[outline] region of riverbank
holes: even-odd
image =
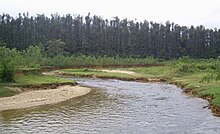
[[[53,104],[64,101],[69,100],[69,99],[85,95],[91,91],[91,89],[86,87],[76,86],[64,85],[66,86],[60,86],[55,89],[39,90],[33,90],[26,92],[21,93],[17,95],[10,97],[8,97],[0,98],[0,111],[7,110],[15,109],[28,108],[43,105]]]
[[[121,68],[105,69],[107,68],[99,69],[87,69],[89,68],[81,69],[64,69],[53,71],[52,74],[58,75],[62,75],[78,77],[102,78],[112,79],[116,79],[132,81],[151,82],[166,82],[168,83],[177,85],[177,86],[182,88],[186,94],[193,96],[198,97],[205,99],[209,101],[209,106],[206,106],[211,109],[215,116],[220,116],[220,92],[219,88],[220,86],[220,82],[215,80],[210,82],[204,81],[203,83],[202,79],[208,74],[209,74],[209,70],[204,69],[204,68],[201,70],[194,68],[195,70],[187,72],[183,72],[178,68],[174,68],[173,65],[166,65],[164,66],[147,67],[135,68]]]
[[[55,88],[59,86],[68,85],[76,85],[76,83],[75,81],[62,78],[53,76],[48,76],[44,75],[40,72],[31,70],[32,71],[22,72],[16,73],[15,77],[13,82],[1,82],[0,80],[0,98],[3,97],[9,97],[23,92],[23,91],[28,89],[33,90],[38,90],[42,89]],[[14,87],[17,87],[21,90],[14,90],[13,91]]]
[[[26,108],[43,105],[52,104],[60,102],[76,97],[84,95],[90,92],[90,89],[85,87],[81,87],[77,85],[76,81],[70,80],[67,79],[54,76],[48,76],[44,75],[39,72],[36,72],[30,71],[26,73],[17,73],[15,76],[14,82],[6,83],[1,82],[0,85],[0,111],[14,109]]]

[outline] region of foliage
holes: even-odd
[[[37,46],[30,46],[24,51],[19,51],[15,49],[10,49],[5,46],[2,47],[0,47],[0,65],[2,65],[4,61],[12,66],[16,69],[17,68],[21,69],[22,68],[38,68],[42,66],[57,66],[61,67],[76,66],[121,66],[136,65],[140,65],[153,64],[158,63],[158,60],[154,58],[150,57],[142,58],[134,58],[130,57],[126,58],[118,57],[120,56],[111,57],[103,56],[105,57],[97,56],[98,57],[92,56],[79,55],[73,56],[62,55],[60,52],[58,55],[50,56],[44,55],[40,48]]]
[[[0,81],[5,82],[12,82],[14,81],[15,67],[16,61],[18,58],[19,57],[17,53],[17,50],[15,49],[9,50],[11,49],[6,48],[6,47],[4,44],[1,48],[0,46]]]
[[[36,47],[30,46],[29,47],[26,51],[19,51],[15,49],[10,49],[5,46],[1,47],[0,48],[0,65],[4,63],[3,62],[10,64],[11,64],[16,67],[36,67],[41,65],[42,63],[42,58],[43,58],[41,53],[39,47],[35,46]]]
[[[1,46],[3,47],[0,47],[0,65],[4,62],[8,63],[9,61],[10,63],[15,65],[16,64],[20,64],[21,56],[20,52],[15,49],[10,49],[5,46]]]
[[[137,58],[142,58],[148,56],[152,56],[158,58],[168,59],[177,58],[184,56],[189,56],[195,58],[215,58],[220,55],[220,40],[219,42],[220,33],[220,29],[207,29],[203,26],[191,27],[182,26],[168,21],[164,24],[148,21],[138,22],[133,20],[123,19],[116,17],[109,20],[95,15],[93,16],[88,15],[84,17],[80,15],[75,15],[73,16],[69,14],[61,16],[57,14],[53,14],[49,17],[39,14],[36,16],[30,16],[24,13],[25,14],[20,14],[16,17],[13,17],[8,14],[4,14],[0,15],[0,38],[6,42],[8,48],[15,48],[19,50],[26,50],[31,45],[41,44],[46,51],[49,57],[53,57],[63,53],[65,51],[72,55],[79,55],[80,54],[88,56],[88,55],[97,57],[107,55],[107,57],[114,57],[118,55],[121,57],[126,57],[133,56]]]
[[[42,65],[42,61],[43,57],[40,49],[38,46],[30,46],[25,50],[27,51],[23,51],[22,56],[23,66],[34,68],[40,67]]]
[[[120,66],[139,65],[154,64],[158,63],[158,60],[151,57],[141,58],[124,58],[116,56],[117,57],[105,57],[107,56],[102,57],[98,56],[99,57],[91,56],[87,56],[83,55],[77,56],[67,56],[59,55],[52,58],[50,57],[45,58],[43,66],[59,66],[63,67],[74,66]]]
[[[172,61],[173,66],[175,69],[177,73],[189,73],[194,71],[195,69],[195,65],[193,61],[193,59],[191,59],[188,57],[184,57],[180,58],[177,60],[173,62]]]
[[[211,71],[207,74],[201,79],[201,82],[209,82],[215,80],[217,81],[220,80],[220,61],[218,60],[214,65],[213,70]]]
[[[206,72],[211,72],[217,68],[216,64],[216,62],[217,64],[216,59],[192,59],[188,57],[182,57],[177,60],[169,61],[169,63],[168,64],[174,68],[176,72],[177,73],[181,74],[181,73],[183,74],[195,72],[201,71],[205,73]]]
[[[14,81],[14,77],[15,73],[14,67],[11,63],[10,65],[10,62],[6,63],[7,62],[3,62],[2,65],[2,67],[0,69],[0,80],[3,82],[13,82]]]
[[[65,50],[65,42],[64,42],[59,39],[60,40],[52,40],[48,41],[46,49],[46,52],[49,57],[55,57],[53,56],[63,55],[67,53]]]

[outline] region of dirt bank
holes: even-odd
[[[0,111],[14,109],[28,108],[31,107],[43,105],[52,104],[60,102],[76,97],[84,95],[90,92],[91,90],[92,89],[85,87],[77,86],[63,85],[65,86],[60,86],[55,89],[40,90],[34,91],[33,90],[31,91],[24,92],[14,96],[10,97],[0,98]]]

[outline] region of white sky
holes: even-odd
[[[17,16],[18,13],[29,12],[30,15],[43,14],[49,15],[57,13],[61,15],[66,14],[80,14],[84,16],[90,12],[92,16],[93,14],[109,19],[112,17],[118,16],[121,20],[125,18],[141,21],[145,20],[158,22],[159,23],[165,23],[168,19],[170,22],[174,22],[181,25],[188,25],[186,26],[194,25],[196,26],[201,24],[206,26],[208,28],[212,28],[216,27],[220,29],[220,0],[0,0],[0,14],[4,13],[8,13],[13,16]]]

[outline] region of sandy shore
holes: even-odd
[[[120,73],[132,75],[136,76],[141,75],[132,71],[120,70],[102,70],[103,72],[114,73]]]
[[[78,86],[71,86],[67,85],[65,86],[61,86],[56,89],[41,90],[24,92],[14,96],[10,97],[0,98],[0,111],[14,109],[26,108],[43,105],[50,104],[52,104],[60,102],[76,97],[84,95],[90,92],[91,90],[90,88]]]

